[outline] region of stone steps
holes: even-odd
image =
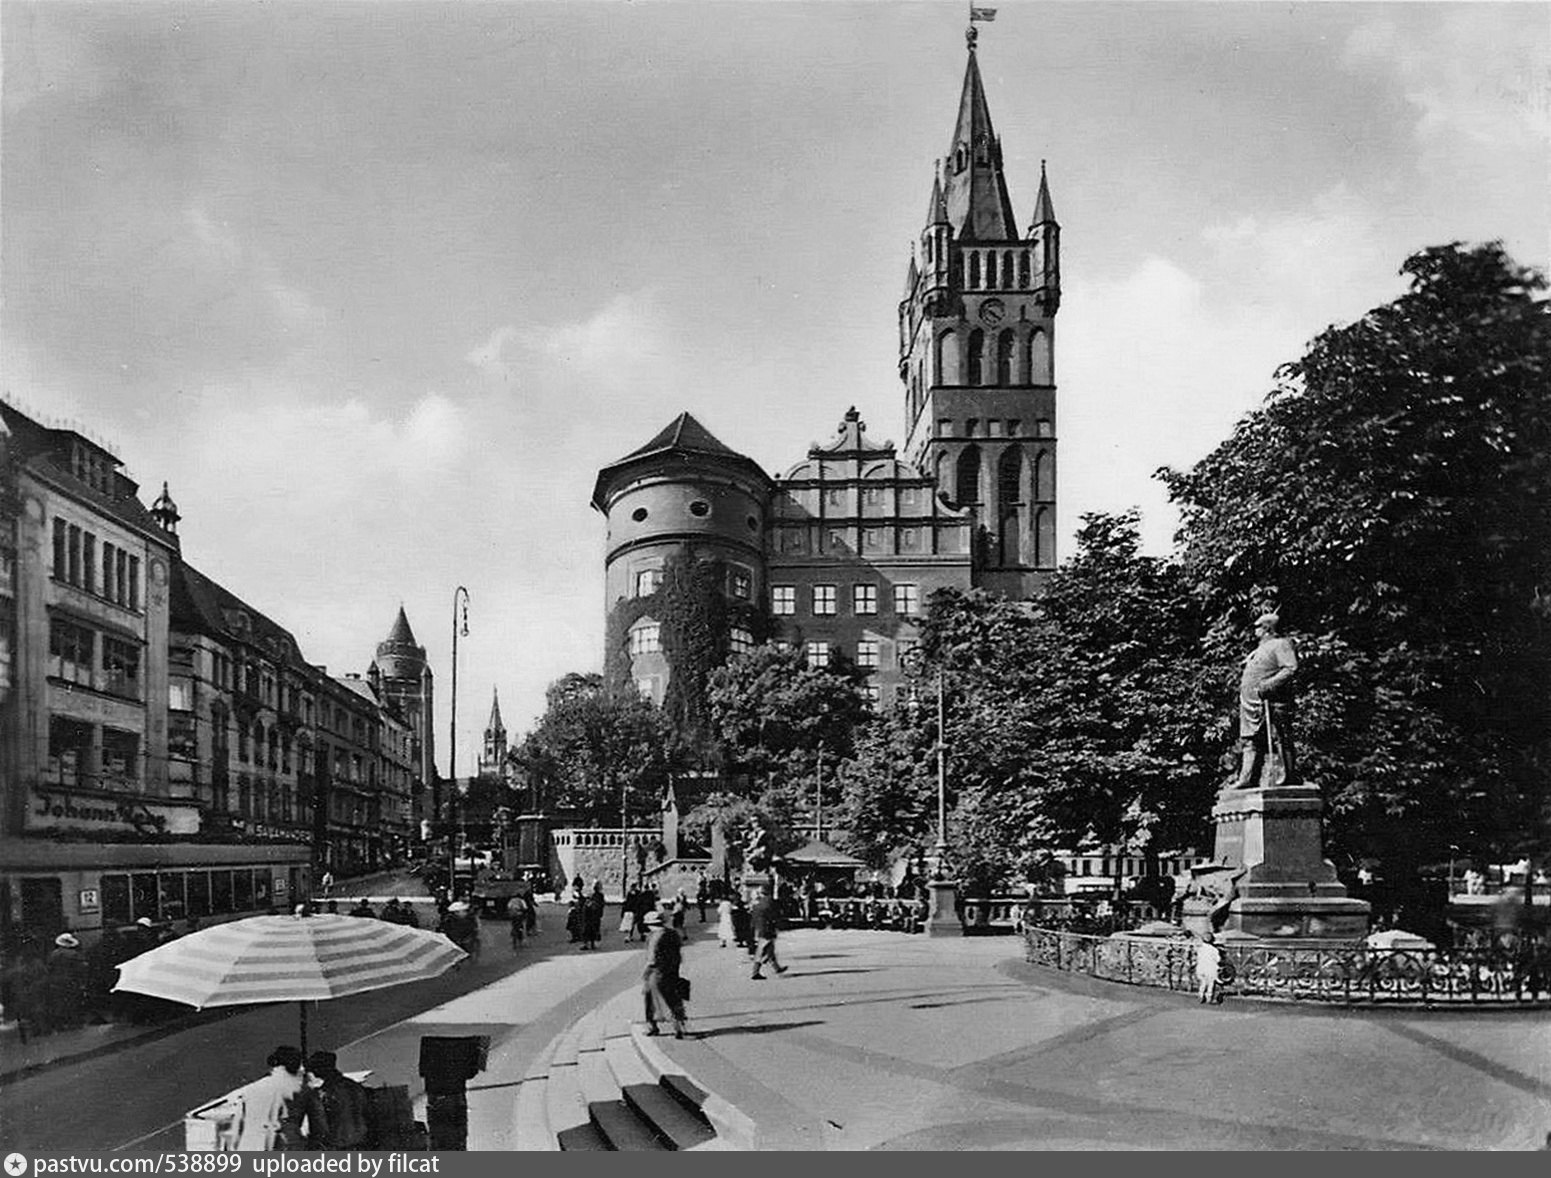
[[[516,1097],[516,1146],[518,1150],[617,1151],[723,1150],[738,1147],[720,1138],[703,1108],[708,1098],[660,1053],[642,1050],[650,1041],[631,1024],[640,1009],[641,995],[632,989],[580,1017],[546,1045],[521,1082]]]

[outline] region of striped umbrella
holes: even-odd
[[[369,918],[319,914],[253,917],[214,926],[176,939],[122,963],[115,989],[167,999],[199,1008],[287,1001],[301,1002],[301,1048],[307,1052],[307,1002],[386,988],[439,976],[468,955],[441,934]]]

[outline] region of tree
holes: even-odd
[[[1209,616],[1208,656],[1230,670],[1243,655],[1242,638],[1256,610],[1274,603],[1300,645],[1304,774],[1329,790],[1335,840],[1349,855],[1376,854],[1395,867],[1443,860],[1452,846],[1489,856],[1546,855],[1551,839],[1546,783],[1551,764],[1551,390],[1551,331],[1542,275],[1514,264],[1497,243],[1468,248],[1457,243],[1421,251],[1404,263],[1410,290],[1351,325],[1330,328],[1315,339],[1302,359],[1283,367],[1265,405],[1241,421],[1231,437],[1188,472],[1159,471],[1181,513],[1182,563]]]
[[[826,762],[826,806],[839,799],[836,766],[853,754],[857,734],[872,718],[862,687],[866,674],[841,656],[824,668],[809,667],[801,650],[784,650],[768,644],[733,658],[710,674],[707,692],[712,728],[720,748],[721,759],[730,771],[749,780],[747,791],[786,817],[811,803],[821,748]]]
[[[662,791],[668,772],[669,729],[664,716],[649,702],[632,693],[612,697],[605,689],[601,675],[572,673],[551,684],[546,693],[546,712],[518,748],[515,757],[547,808],[580,811],[591,825],[614,826],[619,821],[622,792],[638,810],[648,810]]]
[[[917,856],[934,844],[936,816],[935,713],[930,724],[923,722],[920,708],[901,704],[865,727],[857,738],[855,756],[842,768],[842,794],[836,822],[845,835],[837,840],[844,849],[877,870],[900,858]]]
[[[1076,554],[1027,602],[1009,602],[979,592],[934,594],[921,634],[929,675],[938,667],[945,672],[948,777],[955,800],[952,833],[956,868],[984,883],[1009,875],[1025,877],[1043,852],[1095,840],[1139,846],[1147,853],[1197,843],[1203,836],[1216,774],[1212,729],[1218,707],[1199,656],[1197,610],[1174,564],[1138,552],[1137,519],[1134,513],[1085,516]]]

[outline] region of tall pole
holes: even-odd
[[[944,861],[947,846],[946,835],[946,748],[944,670],[939,666],[937,689],[938,725],[937,768],[938,772],[938,835],[936,849],[939,871]]]
[[[466,588],[460,585],[455,590],[453,604],[451,693],[451,717],[449,741],[449,785],[447,819],[448,859],[449,874],[448,887],[449,898],[456,897],[456,865],[457,843],[454,830],[458,812],[457,805],[458,798],[456,781],[458,640],[460,629],[460,596],[462,605],[461,628],[463,636],[467,635],[467,613],[469,594]]]
[[[622,857],[621,888],[622,903],[627,892],[629,847],[627,811],[628,807],[628,777],[622,775],[621,782],[621,806],[620,813]]]

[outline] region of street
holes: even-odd
[[[264,1058],[277,1044],[298,1042],[298,1007],[294,1002],[253,1008],[238,1008],[183,1030],[76,1063],[64,1062],[0,1088],[0,1122],[7,1140],[40,1150],[182,1149],[183,1113],[265,1073]],[[569,952],[560,910],[541,905],[541,933],[516,954],[509,948],[505,921],[485,921],[480,962],[465,962],[438,979],[317,1004],[309,1018],[309,1048],[339,1050],[376,1032],[495,982],[530,964]],[[402,1056],[392,1082],[411,1082],[416,1064],[414,1043],[395,1045]],[[445,1033],[508,1035],[520,1029],[521,1019],[514,1013],[513,1022],[495,1027],[461,1027]],[[357,1063],[341,1050],[342,1065],[377,1067],[374,1083],[386,1079],[384,1063]],[[409,884],[373,892],[377,895],[413,895]]]

